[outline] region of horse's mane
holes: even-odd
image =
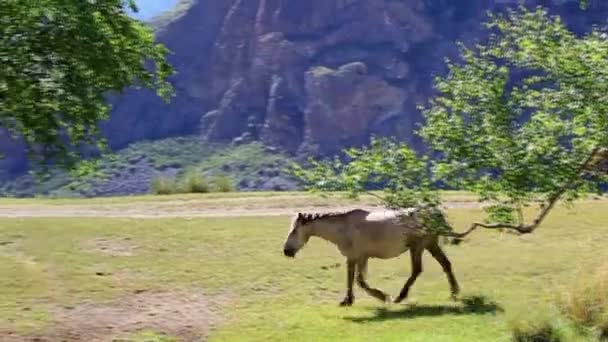
[[[346,216],[355,212],[361,212],[365,210],[359,209],[352,209],[344,211],[326,212],[302,213],[298,213],[297,220],[302,224],[306,224],[321,219],[330,218],[334,218]]]

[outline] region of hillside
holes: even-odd
[[[171,62],[179,73],[171,80],[178,94],[170,104],[165,104],[149,91],[129,90],[113,100],[112,118],[103,127],[113,149],[122,149],[138,141],[193,135],[211,144],[259,142],[279,149],[293,156],[316,154],[332,154],[347,146],[363,144],[373,135],[394,135],[417,145],[412,133],[420,118],[415,106],[432,96],[432,75],[444,72],[444,57],[456,57],[456,40],[471,43],[483,37],[481,25],[487,10],[498,11],[517,5],[517,0],[444,0],[320,0],[298,1],[254,0],[182,0],[172,11],[151,21],[158,31],[158,40],[172,49]],[[608,1],[591,1],[591,10],[581,11],[577,0],[526,0],[525,4],[549,6],[553,14],[560,14],[573,31],[584,32],[594,24],[603,24],[608,16]],[[22,174],[28,168],[22,148],[0,133],[0,152],[7,157],[0,161],[0,179]]]
[[[290,162],[290,158],[265,147],[258,143],[253,143],[236,146],[230,146],[205,143],[196,137],[169,138],[153,141],[146,141],[135,143],[124,149],[119,150],[114,154],[100,159],[101,168],[94,174],[83,177],[57,170],[46,180],[41,182],[28,175],[21,176],[10,181],[0,182],[0,196],[28,197],[37,195],[66,197],[81,196],[114,196],[150,193],[153,180],[157,178],[175,179],[189,171],[194,171],[209,179],[220,175],[228,177],[232,185],[239,191],[258,190],[294,190],[298,185],[285,171]]]

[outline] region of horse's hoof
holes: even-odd
[[[392,301],[394,304],[398,304],[402,302],[404,298],[396,297],[398,298],[396,298]]]
[[[341,307],[352,306],[354,301],[352,298],[351,298],[346,298],[339,304]]]

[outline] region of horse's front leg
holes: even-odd
[[[340,304],[342,306],[351,306],[354,302],[354,297],[353,288],[354,278],[355,274],[356,262],[352,260],[347,260],[347,291],[345,296],[343,300]]]
[[[391,300],[389,295],[378,289],[370,287],[366,281],[368,258],[363,258],[358,262],[357,267],[357,281],[360,287],[364,289],[369,295],[374,297],[387,304]]]

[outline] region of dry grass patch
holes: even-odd
[[[99,237],[90,240],[85,243],[83,248],[90,252],[95,252],[100,253],[111,256],[133,256],[138,247],[135,243],[132,242],[130,238],[124,238],[120,239],[107,237]]]
[[[21,263],[32,266],[37,264],[33,257],[26,254],[21,240],[18,238],[13,238],[15,239],[0,241],[0,255],[6,256],[11,258]]]
[[[594,271],[581,275],[575,285],[564,293],[559,301],[561,310],[566,316],[577,324],[584,328],[590,329],[593,333],[602,339],[608,340],[608,263],[598,268]]]
[[[12,335],[16,339],[42,341],[89,341],[93,342],[118,341],[133,341],[129,337],[142,332],[152,331],[157,334],[171,337],[179,341],[202,341],[222,318],[217,312],[217,308],[225,298],[209,296],[201,292],[177,291],[173,292],[139,291],[131,295],[119,298],[106,303],[86,302],[75,305],[67,305],[56,308],[53,313],[53,319],[48,329],[28,336]]]

